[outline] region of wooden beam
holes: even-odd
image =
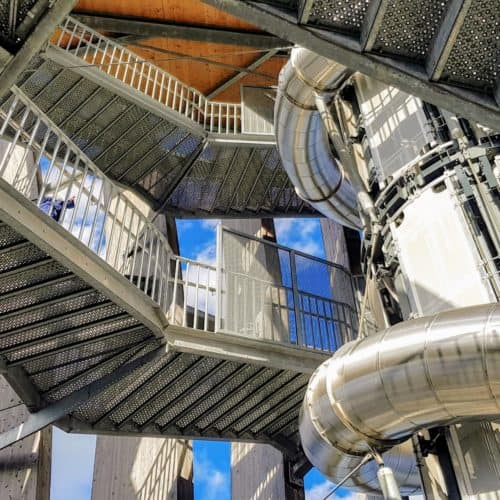
[[[212,99],[216,96],[236,83],[249,73],[252,73],[260,66],[266,61],[273,57],[280,49],[272,49],[256,59],[256,60],[246,67],[245,67],[244,71],[239,71],[234,75],[226,80],[210,91],[207,95],[207,99]]]
[[[211,27],[187,25],[139,20],[131,18],[109,17],[85,14],[73,14],[74,17],[84,24],[97,30],[128,35],[133,35],[147,38],[158,37],[177,38],[187,40],[261,48],[274,48],[286,45],[285,41],[266,33],[261,33],[231,30]]]

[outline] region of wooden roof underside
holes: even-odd
[[[207,95],[214,93],[213,99],[228,102],[240,102],[240,85],[265,86],[276,85],[279,72],[287,60],[287,54],[279,49],[288,45],[253,26],[197,0],[151,0],[140,2],[133,0],[80,0],[72,13],[81,16],[83,22],[111,36],[120,37],[123,44],[140,55]],[[198,28],[192,35],[187,28]],[[175,36],[167,36],[174,32]]]

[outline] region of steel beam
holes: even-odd
[[[304,24],[304,25],[308,23],[311,11],[314,1],[315,0],[299,0],[298,24]]]
[[[500,130],[500,110],[493,97],[483,93],[475,92],[455,86],[429,81],[425,68],[413,61],[405,61],[375,54],[362,53],[359,41],[340,33],[297,25],[295,18],[287,12],[266,4],[237,0],[202,0],[206,3],[240,18],[249,19],[261,28],[282,38],[306,48],[385,83],[396,87],[435,105],[446,109],[496,130]]]
[[[57,0],[45,12],[31,33],[16,54],[7,64],[0,75],[0,97],[5,95],[16,82],[23,71],[27,69],[32,58],[37,55],[43,45],[49,38],[56,28],[71,11],[77,0]]]
[[[463,25],[468,12],[472,4],[472,0],[451,0],[448,4],[445,14],[439,29],[431,45],[431,49],[426,62],[427,72],[430,80],[439,80],[446,65],[449,56],[456,41],[458,35]]]
[[[199,62],[220,67],[229,70],[251,74],[265,78],[268,78],[274,82],[276,76],[249,70],[245,67],[242,67],[226,63],[200,56],[196,56],[181,52],[166,49],[152,45],[144,44],[133,44],[134,46],[147,49],[155,52],[172,56],[176,59]]]
[[[362,51],[371,51],[380,30],[389,2],[389,0],[373,0],[369,3],[362,27],[360,41]]]
[[[232,86],[247,75],[249,73],[251,73],[265,62],[275,56],[279,51],[279,49],[272,49],[256,59],[256,60],[249,65],[244,68],[244,71],[239,71],[233,76],[220,83],[214,88],[206,95],[207,99],[211,100],[212,99],[224,91]]]
[[[161,346],[149,353],[121,366],[109,374],[56,402],[29,416],[27,421],[14,428],[7,431],[0,435],[0,450],[5,448],[10,445],[33,434],[75,410],[80,406],[94,397],[111,385],[117,382],[134,371],[142,366],[143,364],[160,357],[165,353],[165,346]]]
[[[149,21],[127,18],[98,16],[89,14],[74,14],[72,15],[82,23],[100,31],[132,35],[146,38],[159,37],[175,38],[203,42],[229,45],[248,46],[258,48],[272,48],[285,46],[286,42],[272,35],[262,33],[230,30],[221,28],[187,25]]]

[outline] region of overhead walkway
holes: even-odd
[[[498,26],[499,20],[498,5],[488,0],[424,0],[420,1],[388,0],[270,0],[263,2],[248,0],[203,0],[209,4],[238,17],[252,22],[268,32],[334,60],[339,63],[443,108],[500,131],[500,96]]]
[[[211,101],[194,89],[112,40],[103,36],[71,18],[67,18],[42,55],[33,59],[28,69],[17,82],[18,87],[110,178],[130,187],[147,197],[154,209],[177,216],[218,217],[237,217],[308,216],[316,212],[297,196],[282,165],[274,141],[273,128],[268,122],[242,104],[222,103]]]
[[[160,230],[77,146],[19,91],[15,90],[0,127],[0,134],[10,140],[2,143],[0,166],[0,358],[2,371],[33,414],[26,423],[0,436],[1,448],[53,422],[68,431],[81,432],[238,440],[272,443],[294,460],[302,456],[298,431],[298,412],[310,374],[342,344],[356,336],[356,313],[353,299],[343,303],[334,299],[335,286],[351,285],[351,276],[340,266],[219,228],[218,262],[211,266],[174,255]],[[75,208],[64,207],[58,223],[40,209],[41,200],[50,198],[67,202],[74,197]],[[277,266],[273,275],[259,273],[261,259],[273,259]],[[313,271],[324,277],[319,289],[308,286]]]

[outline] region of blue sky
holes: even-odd
[[[91,494],[94,455],[96,438],[92,436],[67,434],[54,428],[53,444],[51,500],[90,500]],[[194,441],[194,483],[196,500],[230,500],[230,444],[225,442],[203,441]],[[213,262],[215,258],[215,229],[218,221],[178,220],[178,228],[181,254],[186,257],[206,262]],[[282,244],[320,257],[324,257],[319,219],[277,219],[275,222],[278,242]],[[314,468],[305,478],[306,500],[322,500],[333,486]],[[340,490],[333,498],[348,498],[350,493],[346,490]]]

